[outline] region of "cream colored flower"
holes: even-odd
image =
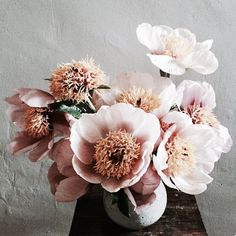
[[[118,103],[126,103],[142,109],[146,112],[155,114],[157,117],[161,117],[168,113],[172,105],[174,105],[176,96],[176,88],[170,79],[166,78],[153,78],[151,75],[144,73],[131,72],[122,74],[112,81],[111,85],[111,89],[102,92],[98,94],[98,98],[94,99],[98,109],[101,105],[110,105]]]
[[[199,82],[188,80],[186,80],[179,84],[177,91],[178,95],[177,102],[179,105],[182,112],[190,116],[192,120],[193,124],[200,124],[205,125],[212,128],[216,134],[217,139],[216,140],[217,143],[216,150],[219,159],[222,152],[226,153],[229,152],[233,144],[233,142],[227,128],[220,124],[213,112],[216,105],[215,98],[215,94],[214,90],[210,84],[205,82]]]
[[[209,175],[214,167],[214,163],[218,158],[218,154],[214,151],[217,146],[215,132],[209,127],[205,125],[193,125],[191,119],[188,115],[180,112],[174,111],[163,117],[161,123],[165,125],[165,131],[162,140],[159,145],[156,156],[153,157],[154,166],[164,182],[171,188],[176,188],[188,194],[199,194],[206,190],[208,184],[213,180]]]
[[[156,26],[152,26],[147,23],[141,23],[137,28],[137,36],[139,41],[151,51],[147,55],[150,59],[152,63],[163,71],[170,74],[179,75],[184,74],[186,69],[190,68],[202,74],[209,74],[214,72],[218,67],[218,61],[215,56],[210,50],[213,40],[207,40],[201,43],[196,42],[196,36],[187,29],[179,28],[173,29],[167,26],[162,25]]]

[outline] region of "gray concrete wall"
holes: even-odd
[[[21,0],[0,0],[0,78],[1,82],[0,91],[1,100],[12,92],[14,88],[21,86],[37,87],[45,89],[48,83],[42,79],[49,76],[57,63],[70,61],[72,58],[79,59],[88,55],[93,57],[101,64],[103,69],[111,76],[119,72],[130,70],[146,71],[154,74],[158,72],[145,55],[145,48],[138,43],[135,32],[136,26],[142,22],[148,22],[154,24],[165,24],[174,27],[185,27],[195,32],[199,40],[211,38],[215,40],[213,48],[220,62],[220,66],[216,73],[206,77],[189,71],[181,78],[197,80],[205,79],[213,85],[216,91],[218,107],[216,113],[222,123],[230,128],[234,140],[236,133],[235,125],[236,99],[235,93],[236,89],[235,43],[236,31],[235,17],[236,1],[232,0],[122,0],[64,0]],[[5,151],[5,145],[9,140],[12,134],[12,130],[4,114],[6,106],[1,101],[0,131],[1,152],[0,165],[0,235],[38,235],[67,235],[73,214],[74,204],[56,204],[52,199],[46,177],[48,165],[48,161],[35,164],[29,162],[24,156],[16,158],[9,156]],[[231,236],[236,234],[236,151],[235,146],[231,152],[223,157],[216,166],[213,176],[215,180],[204,194],[197,197],[198,202],[207,231],[210,236]],[[177,83],[181,80],[176,78]]]

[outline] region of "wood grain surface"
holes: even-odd
[[[132,231],[122,228],[111,221],[106,214],[103,208],[102,195],[102,190],[95,186],[88,194],[77,201],[75,212],[69,236],[108,236],[118,235],[131,236],[154,236],[158,235],[171,236],[203,236],[207,235],[196,203],[195,197],[190,195],[184,194],[172,189],[168,189],[168,204],[165,213],[158,222],[142,230],[136,231]]]

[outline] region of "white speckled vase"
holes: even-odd
[[[159,186],[155,191],[157,197],[155,201],[144,209],[141,214],[137,214],[133,209],[134,208],[131,202],[129,201],[129,205],[130,217],[128,217],[121,213],[119,209],[116,204],[112,204],[112,194],[106,191],[104,191],[103,197],[103,201],[105,210],[108,215],[114,222],[123,227],[130,229],[136,230],[141,229],[150,225],[151,225],[160,219],[160,218],[163,214],[165,210],[167,202],[167,195],[166,190],[162,182]]]

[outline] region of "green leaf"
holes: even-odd
[[[98,89],[111,89],[109,86],[105,85],[100,85],[100,86],[96,88]]]
[[[49,105],[50,108],[60,112],[65,112],[73,116],[78,119],[80,118],[81,114],[86,113],[94,113],[94,111],[89,105],[87,102],[82,102],[78,104],[74,103],[71,101],[59,101],[61,102],[56,102]]]
[[[126,217],[130,217],[129,206],[129,200],[123,189],[122,189],[117,193],[118,195],[118,200],[117,205],[122,214],[126,216]]]

